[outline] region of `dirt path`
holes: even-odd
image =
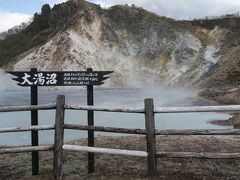
[[[64,175],[65,179],[126,179],[147,179],[146,174],[147,174],[146,159],[142,158],[128,157],[108,155],[96,155],[96,172],[91,175],[87,174],[87,153],[77,153],[65,152],[64,157]],[[174,159],[162,159],[158,161],[158,167],[159,179],[171,179],[175,180],[180,179],[188,180],[197,179],[224,179],[228,178],[235,179],[239,179],[240,175],[240,160],[222,160]],[[157,138],[157,147],[158,151],[193,152],[240,152],[240,138],[238,137],[227,138],[199,136],[162,136]],[[31,177],[31,154],[27,153],[6,155],[0,155],[0,179],[7,179],[40,180],[51,179],[52,167],[52,162],[53,152],[40,152],[40,172],[41,176],[35,177]],[[146,145],[144,136],[129,136],[127,137],[97,137],[95,142],[97,147],[103,147],[140,150],[145,150]],[[74,144],[86,145],[86,140],[84,139],[68,142]]]

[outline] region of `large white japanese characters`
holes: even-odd
[[[56,85],[57,83],[57,74],[55,73],[47,73],[45,77],[43,74],[44,73],[39,73],[31,75],[31,74],[26,73],[25,72],[23,77],[20,78],[22,78],[22,82],[19,83],[22,85],[42,85],[42,86],[46,84],[47,85]]]

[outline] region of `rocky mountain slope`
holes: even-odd
[[[44,5],[40,14],[35,14],[33,21],[27,28],[16,34],[10,35],[0,41],[0,65],[7,69],[22,70],[29,70],[32,66],[42,70],[84,70],[90,66],[95,70],[112,70],[115,72],[108,81],[107,85],[112,86],[125,86],[136,87],[148,85],[173,85],[206,86],[223,86],[229,84],[232,86],[237,86],[239,81],[239,62],[238,53],[240,48],[238,35],[240,31],[238,27],[240,24],[240,19],[232,17],[228,19],[221,18],[208,20],[180,21],[158,16],[143,9],[133,6],[114,6],[108,9],[103,9],[99,6],[82,0],[69,0],[68,2],[56,5],[51,9],[49,5]]]

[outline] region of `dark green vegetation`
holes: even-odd
[[[32,23],[24,29],[16,34],[8,35],[4,40],[0,40],[0,66],[2,66],[6,65],[12,61],[17,57],[23,53],[30,50],[35,47],[39,46],[45,43],[46,43],[50,36],[53,32],[52,30],[48,29],[49,27],[45,20],[48,15],[46,14],[49,14],[50,9],[49,5],[45,5],[42,9],[42,14],[40,15],[36,14],[34,15],[34,19]],[[47,13],[46,11],[46,7],[49,11]]]
[[[208,30],[214,29],[216,25],[218,25],[224,28],[228,28],[229,29],[238,31],[240,27],[240,19],[237,17],[223,17],[225,18],[213,19],[197,19],[190,21],[189,21],[192,25],[199,26],[203,28],[210,29]]]
[[[0,67],[8,64],[15,60],[20,55],[32,49],[33,48],[38,47],[42,45],[48,41],[55,34],[61,31],[65,30],[77,20],[73,18],[77,13],[77,11],[86,10],[88,3],[83,0],[80,5],[75,3],[72,1],[68,1],[68,2],[56,5],[51,9],[48,4],[42,6],[41,13],[39,14],[34,14],[34,18],[32,23],[27,27],[23,30],[15,34],[7,36],[4,40],[0,40]],[[99,7],[95,5],[96,8]]]
[[[48,39],[51,32],[47,31],[39,32],[32,32],[30,28],[28,28],[20,32],[20,33],[8,36],[6,39],[2,40],[0,40],[0,66],[2,66],[6,65],[12,61],[15,60],[16,57],[29,50],[37,46],[39,46],[45,43]]]

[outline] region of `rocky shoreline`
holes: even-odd
[[[236,104],[240,104],[240,89],[238,88],[210,88],[202,90],[199,94],[199,96],[212,100],[219,102],[221,104],[232,104],[230,105]]]
[[[213,88],[209,89],[206,89],[200,92],[199,95],[201,97],[207,98],[208,99],[213,100],[221,104],[228,105],[236,105],[240,104],[240,89],[238,88]],[[227,120],[218,120],[210,121],[209,123],[216,125],[225,126],[233,126],[233,128],[240,128],[240,112],[236,112],[232,113],[228,113],[234,116],[233,117]]]
[[[215,120],[208,122],[215,125],[226,126],[233,126],[234,129],[239,129],[240,127],[240,115],[234,115],[233,117],[228,119],[229,120]]]
[[[147,179],[147,163],[145,158],[140,158],[119,156],[96,154],[96,169],[95,173],[88,175],[87,172],[87,153],[65,152],[64,155],[64,179],[112,179]],[[207,179],[224,179],[228,178],[233,179],[239,179],[240,173],[240,166],[239,159],[224,160],[190,159],[158,159],[158,167],[159,179],[178,180]],[[240,146],[240,138],[236,137],[224,138],[226,137],[200,136],[157,136],[157,151],[166,152],[230,152],[239,152]],[[9,180],[7,179],[38,180],[53,179],[51,175],[52,171],[52,164],[53,152],[40,152],[40,176],[32,177],[31,174],[31,153],[0,155],[0,179]],[[146,145],[145,136],[108,137],[98,136],[95,141],[96,147],[104,147],[135,150],[146,150]],[[86,139],[80,139],[67,143],[71,144],[84,145],[88,144]]]

